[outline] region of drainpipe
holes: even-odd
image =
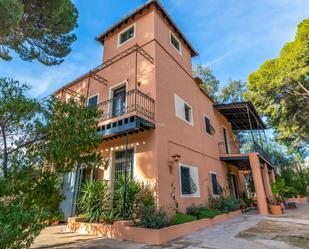
[[[126,193],[127,191],[126,189],[127,185],[126,187],[127,181],[127,167],[128,162],[127,158],[128,152],[127,154],[128,148],[128,130],[126,131],[125,148],[125,159],[124,176],[124,181],[123,198],[124,198],[123,203],[123,218],[125,221],[127,217],[126,216]]]

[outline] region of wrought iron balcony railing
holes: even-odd
[[[120,96],[113,98],[107,100],[98,104],[98,108],[102,113],[100,120],[100,122],[119,117],[126,116],[130,116],[130,114],[140,116],[149,120],[154,121],[155,107],[155,103],[153,99],[144,93],[137,89],[132,90],[127,92]]]
[[[256,152],[260,154],[262,157],[270,162],[271,161],[271,157],[269,155],[259,144],[254,141],[246,142],[248,143],[239,144],[239,142],[238,142],[232,141],[234,142],[227,142],[229,143],[221,142],[218,144],[219,148],[219,152],[221,155],[224,154],[244,154],[252,152]]]

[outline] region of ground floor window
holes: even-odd
[[[126,150],[121,151],[117,151],[115,152],[114,163],[114,179],[116,183],[120,178],[122,176],[124,176],[125,171],[125,167],[127,167],[127,176],[133,178],[133,174],[134,156],[134,149],[128,149],[126,153]]]
[[[181,194],[182,196],[199,197],[200,193],[199,192],[199,188],[198,171],[196,167],[188,166],[184,165],[180,165],[180,182]]]
[[[216,173],[212,172],[210,174],[212,186],[212,191],[213,195],[217,195],[221,194],[221,188],[218,182]]]

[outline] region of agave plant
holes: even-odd
[[[110,215],[110,207],[111,209],[110,200],[110,193],[108,185],[104,182],[100,181],[89,181],[84,184],[81,190],[81,194],[79,202],[79,209],[86,217],[90,222],[99,222],[101,219]]]
[[[153,194],[151,186],[149,184],[145,184],[134,179],[130,177],[127,178],[126,185],[125,211],[124,215],[124,191],[125,183],[124,178],[125,177],[121,176],[115,185],[114,196],[114,210],[117,216],[125,219],[129,219],[134,221],[140,217],[141,204],[152,196]]]

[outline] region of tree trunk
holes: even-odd
[[[8,161],[7,146],[6,135],[5,131],[5,128],[2,124],[1,126],[1,133],[2,135],[4,148],[3,153],[3,159],[2,168],[4,177],[7,177],[8,169]]]

